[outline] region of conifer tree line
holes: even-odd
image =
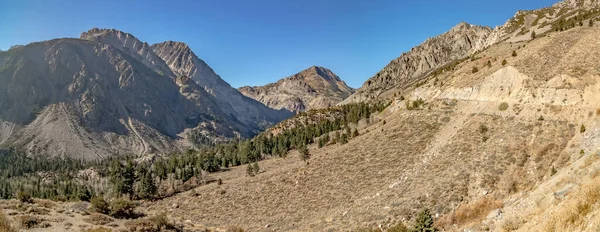
[[[350,124],[357,124],[360,120],[370,118],[373,113],[382,111],[388,106],[388,102],[358,103],[301,113],[289,120],[302,121],[292,128],[285,129],[276,134],[269,131],[261,133],[251,139],[237,140],[202,147],[197,150],[190,150],[142,161],[137,160],[132,156],[118,156],[96,161],[87,161],[68,158],[46,158],[28,157],[16,149],[8,149],[0,150],[0,198],[7,199],[16,197],[17,193],[24,192],[32,197],[59,200],[82,200],[87,201],[96,196],[127,197],[131,199],[150,199],[167,196],[175,192],[188,190],[181,187],[189,184],[194,186],[200,183],[205,173],[216,172],[233,166],[246,165],[252,168],[252,175],[257,174],[259,169],[256,162],[271,157],[284,157],[293,149],[305,150],[308,144],[318,142],[319,147],[334,143],[346,143],[351,138],[360,135],[356,129],[351,129]],[[95,171],[102,180],[94,179],[80,173],[86,169]],[[310,116],[324,113],[335,116],[315,119]]]

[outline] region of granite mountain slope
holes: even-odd
[[[259,101],[272,108],[277,109],[285,109],[296,112],[324,108],[335,105],[343,100],[352,94],[354,90],[329,69],[321,67],[314,66],[288,77],[284,78],[274,83],[263,86],[245,86],[238,89],[241,93],[247,96]]]
[[[245,96],[233,88],[218,75],[202,60],[191,50],[187,44],[180,42],[169,41],[152,45],[153,51],[162,59],[177,76],[187,76],[215,98],[222,111],[236,118],[243,124],[255,125],[256,132],[276,122],[280,121],[292,115],[291,112],[284,110],[274,110],[267,107],[261,103]]]

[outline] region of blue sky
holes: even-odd
[[[184,1],[120,0],[89,1],[70,0],[44,1],[40,0],[0,0],[0,49],[6,50],[12,45],[63,37],[79,37],[80,33],[94,27],[113,28],[128,32],[149,44],[170,40],[185,42],[225,80],[235,87],[246,85],[263,85],[293,74],[313,65],[328,67],[353,87],[358,87],[392,60],[428,38],[444,32],[462,21],[474,24],[492,26],[501,25],[520,9],[535,9],[551,5],[559,0],[453,0],[422,0],[418,1],[386,0],[191,0]]]

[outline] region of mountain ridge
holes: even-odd
[[[242,93],[247,96],[259,101],[272,108],[277,109],[286,109],[291,111],[298,112],[314,109],[320,109],[335,105],[353,93],[354,89],[350,87],[338,76],[330,70],[326,68],[317,66],[312,66],[302,71],[281,79],[276,82],[261,86],[244,86],[237,89]]]

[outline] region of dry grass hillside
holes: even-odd
[[[572,228],[587,228],[570,226],[563,219],[546,222],[555,216],[561,205],[579,207],[578,202],[586,201],[586,213],[574,220],[583,226],[597,218],[597,196],[588,186],[594,183],[574,166],[596,155],[598,136],[596,122],[600,116],[598,72],[600,63],[594,60],[600,44],[596,36],[600,31],[597,27],[580,27],[564,32],[552,33],[529,42],[498,44],[457,65],[452,72],[444,72],[403,96],[408,100],[397,101],[379,116],[380,123],[360,131],[361,135],[346,144],[311,149],[312,157],[309,165],[303,164],[293,152],[287,159],[272,159],[260,164],[264,172],[254,177],[246,177],[243,167],[214,175],[224,180],[224,184],[203,186],[195,190],[197,195],[183,194],[144,206],[149,212],[167,210],[172,216],[209,225],[237,225],[249,230],[312,231],[331,231],[381,227],[386,228],[399,222],[409,223],[417,210],[423,207],[429,207],[437,218],[438,226],[447,230],[511,230],[523,227],[523,231]],[[521,206],[516,206],[523,196],[538,193],[554,200],[543,208],[528,215],[550,225],[542,228],[535,222],[509,224],[503,216],[525,212]],[[563,198],[558,190],[538,190],[566,173],[572,172],[561,183],[571,183],[590,197]],[[414,110],[413,101],[423,99],[425,103]],[[589,168],[595,167],[595,161],[586,161]]]

